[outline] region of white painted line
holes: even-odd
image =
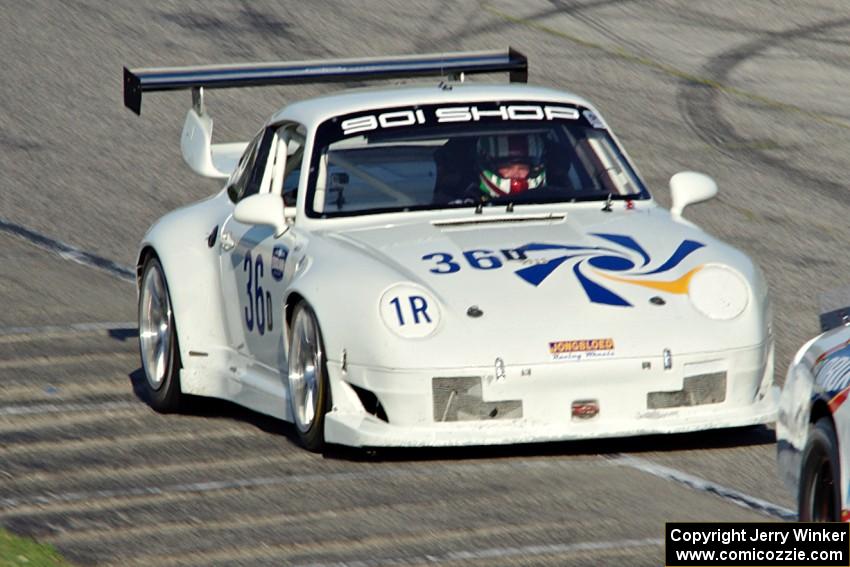
[[[107,411],[119,409],[124,409],[140,407],[147,407],[139,401],[114,401],[110,402],[90,403],[52,403],[21,405],[14,405],[0,406],[0,416],[9,416],[38,415],[56,413],[66,413],[90,411]]]
[[[739,506],[770,516],[784,520],[794,521],[798,518],[795,512],[786,508],[684,472],[643,459],[626,455],[619,455],[611,459],[613,463],[639,470],[661,478],[679,483],[696,490],[716,495]]]
[[[29,326],[7,327],[0,327],[0,337],[12,335],[33,335],[64,334],[106,331],[130,331],[137,332],[137,322],[85,322],[83,323],[74,323],[63,325]]]
[[[502,463],[448,464],[420,467],[369,468],[361,471],[326,473],[298,474],[257,478],[212,481],[158,486],[77,492],[55,493],[0,499],[0,511],[28,505],[44,505],[73,502],[87,502],[101,499],[122,498],[179,493],[201,493],[224,490],[252,488],[301,483],[321,484],[344,481],[377,480],[407,476],[415,476],[444,474],[475,474],[484,471],[502,470],[506,472],[531,469],[536,470],[549,469],[553,470],[592,466],[614,466],[615,462],[604,460],[563,460],[557,461],[539,460]]]
[[[325,563],[307,563],[297,564],[292,567],[388,567],[412,565],[435,564],[458,561],[468,561],[554,555],[560,555],[579,552],[625,549],[663,545],[663,540],[659,538],[646,538],[623,540],[569,543],[565,544],[550,544],[516,547],[488,548],[476,550],[447,552],[443,554],[396,558],[374,559]]]

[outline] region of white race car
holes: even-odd
[[[182,156],[197,174],[227,180],[218,195],[163,216],[145,235],[138,258],[140,347],[150,404],[160,411],[175,411],[185,394],[223,398],[293,423],[303,446],[316,451],[326,442],[357,446],[434,446],[517,443],[679,432],[766,423],[775,419],[777,393],[773,386],[773,339],[766,282],[760,270],[743,253],[713,238],[682,217],[683,208],[717,193],[713,180],[695,172],[680,172],[671,179],[672,211],[658,207],[605,121],[591,104],[574,94],[526,85],[527,58],[510,50],[394,58],[181,68],[124,70],[125,104],[138,113],[145,91],[191,89],[194,96],[181,139]],[[275,114],[248,143],[211,144],[212,122],[204,108],[204,88],[415,77],[442,76],[441,82],[346,91],[290,104]],[[465,74],[509,71],[512,85],[464,84]]]
[[[847,448],[850,443],[850,404],[846,403],[850,389],[850,327],[845,310],[832,310],[822,317],[823,328],[831,328],[801,347],[790,365],[782,391],[777,423],[777,450],[780,475],[798,498],[799,521],[850,521],[850,481]]]

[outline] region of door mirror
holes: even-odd
[[[683,211],[686,206],[713,198],[717,193],[717,186],[714,180],[710,177],[701,173],[690,171],[683,171],[672,176],[670,180],[670,187],[672,199],[671,213],[675,216],[682,216]]]
[[[238,202],[234,210],[233,217],[238,221],[245,224],[271,226],[275,232],[275,236],[281,236],[289,227],[281,196],[268,193],[249,195]]]

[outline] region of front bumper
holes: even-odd
[[[770,423],[776,419],[779,389],[773,385],[773,343],[752,348],[674,356],[672,368],[664,369],[661,357],[652,358],[600,360],[505,366],[504,378],[497,379],[493,367],[403,371],[351,365],[344,371],[339,363],[329,362],[334,407],[325,420],[325,437],[328,442],[354,446],[449,446],[507,444],[588,439],[686,432]],[[722,401],[676,407],[650,408],[652,395],[682,391],[690,377],[725,374],[725,391]],[[480,388],[475,391],[483,408],[508,408],[496,419],[497,412],[461,415],[444,396],[438,398],[436,383],[449,377],[461,381],[480,376]],[[379,400],[388,422],[366,411],[350,384],[372,393]],[[570,409],[576,400],[597,400],[600,413],[589,419],[576,419]]]

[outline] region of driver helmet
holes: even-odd
[[[478,139],[477,150],[479,165],[479,187],[484,195],[491,198],[501,197],[537,188],[545,184],[545,168],[543,163],[544,145],[543,137],[538,134],[511,134],[507,135],[484,136]]]

